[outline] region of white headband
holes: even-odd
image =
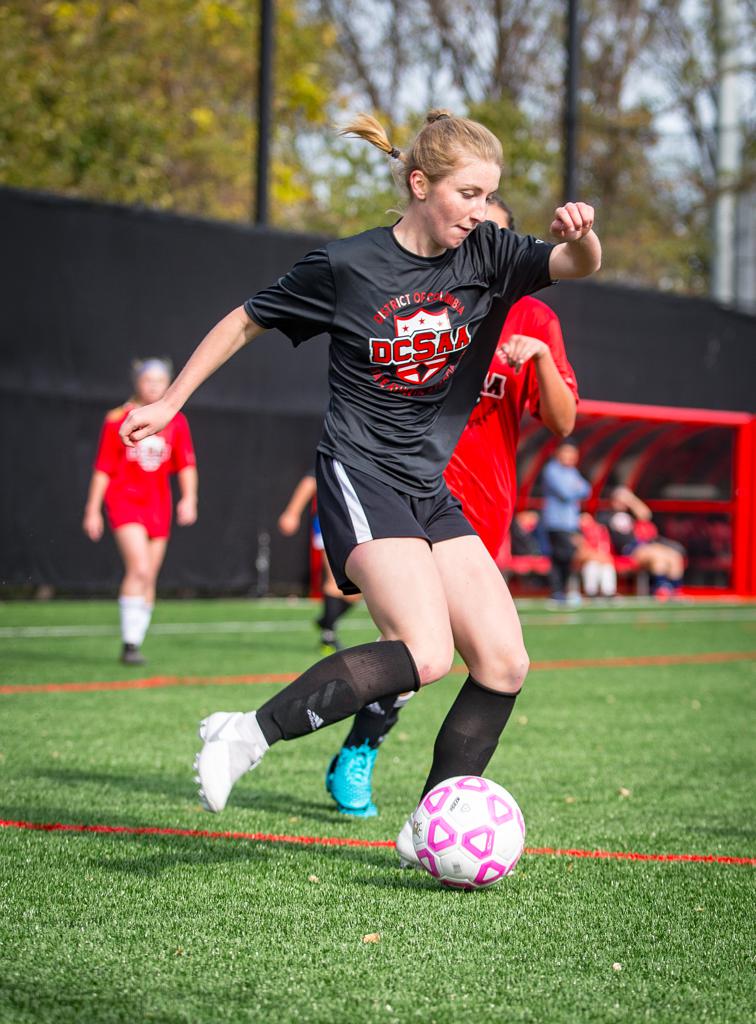
[[[139,361],[134,364],[134,379],[137,379],[147,372],[155,371],[163,373],[169,377],[171,376],[172,368],[168,360],[157,358],[149,358],[142,361]]]

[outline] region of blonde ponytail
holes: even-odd
[[[371,115],[364,113],[356,114],[350,122],[339,129],[339,134],[350,137],[360,137],[394,159],[401,159],[402,154],[390,141],[386,131],[377,119]]]
[[[467,118],[457,116],[442,107],[428,111],[424,125],[409,148],[403,153],[394,146],[380,122],[374,116],[364,113],[358,114],[338,131],[342,135],[361,138],[401,163],[396,174],[409,194],[409,178],[414,170],[420,170],[431,183],[436,182],[447,176],[466,158],[476,158],[501,166],[503,159],[501,143],[485,126]]]

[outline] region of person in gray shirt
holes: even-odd
[[[561,603],[568,600],[568,586],[572,563],[576,549],[575,536],[579,531],[580,502],[590,494],[591,485],[578,471],[579,450],[575,442],[569,439],[560,443],[553,456],[545,466],[542,479],[544,502],[542,517],[542,525],[547,534],[551,551],[552,566],[550,579],[553,599]]]

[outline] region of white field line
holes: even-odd
[[[550,614],[531,615],[525,612],[519,618],[525,628],[545,627],[618,625],[644,625],[686,623],[756,622],[756,607],[745,608],[655,609],[645,612],[631,609],[603,612],[555,611]],[[239,621],[156,623],[151,626],[150,632],[152,636],[233,634],[315,633],[313,621],[300,619],[264,621]],[[120,635],[117,625],[62,625],[58,626],[34,626],[0,627],[0,640],[23,639],[53,639],[111,637]],[[369,618],[352,616],[339,624],[339,631],[370,630],[374,628]]]

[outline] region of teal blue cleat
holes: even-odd
[[[372,801],[371,777],[378,751],[366,742],[359,747],[343,747],[332,760],[327,771],[325,783],[328,792],[337,804],[340,813],[357,817],[372,817],[378,815],[378,809]]]

